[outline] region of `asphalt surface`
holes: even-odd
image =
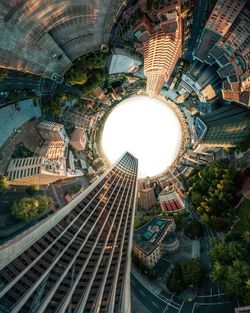
[[[36,75],[24,73],[18,71],[8,70],[8,74],[7,77],[0,81],[0,92],[12,91],[17,90],[34,90],[40,92],[42,98],[48,96],[52,94],[56,91],[63,91],[68,92],[76,96],[81,96],[81,92],[76,88],[64,82],[57,81],[47,78],[41,77]],[[12,103],[14,101],[10,101],[5,97],[0,95],[0,104],[1,106]]]
[[[173,300],[173,295],[169,294],[164,294],[156,295],[154,294],[141,283],[138,278],[137,279],[133,273],[131,275],[131,282],[132,292],[135,297],[152,313],[164,313],[162,312],[176,313],[180,312],[182,307],[182,303],[179,299],[177,303],[174,298]],[[135,311],[133,309],[133,304],[132,307],[132,313],[139,313]],[[143,307],[142,310],[140,313],[143,313]]]

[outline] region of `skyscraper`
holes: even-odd
[[[66,206],[49,217],[0,247],[0,312],[6,312],[77,312],[130,312],[130,254],[132,241],[133,219],[136,201],[136,188],[138,161],[130,153],[125,153],[118,162],[114,165],[99,178],[87,189]]]
[[[221,79],[224,79],[222,87],[222,95],[225,100],[238,102],[245,105],[249,105],[250,103],[249,93],[247,89],[248,79],[249,59],[250,53],[249,46],[250,38],[248,29],[249,27],[249,21],[250,7],[247,0],[218,0],[207,22],[202,34],[199,45],[194,54],[194,57],[211,65],[215,63],[219,66],[218,73]]]
[[[166,4],[157,10],[156,14],[159,20],[159,24],[154,28],[153,32],[148,40],[144,42],[144,71],[147,78],[147,83],[146,92],[151,96],[158,95],[160,92],[164,83],[168,81],[177,61],[182,53],[182,30],[181,7],[181,1],[170,1]]]
[[[199,144],[196,150],[199,151],[204,148],[208,147],[235,147],[243,141],[247,139],[250,134],[250,111],[243,107],[232,103],[210,113],[201,118],[197,117],[195,123],[195,134],[197,141]]]

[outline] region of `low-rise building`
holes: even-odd
[[[83,128],[76,127],[72,134],[71,133],[70,139],[70,143],[73,148],[78,151],[83,150],[85,149],[86,143],[87,141],[85,129]]]
[[[133,238],[133,247],[132,249],[134,254],[149,267],[154,267],[164,252],[164,247],[162,250],[162,243],[167,235],[175,230],[175,223],[173,219],[163,219],[158,217],[154,217],[147,223],[138,229],[134,231]]]
[[[185,209],[185,198],[183,194],[180,190],[180,189],[175,186],[176,185],[170,185],[172,186],[168,186],[163,190],[162,190],[159,196],[160,205],[163,212],[177,212]]]
[[[30,157],[28,158],[17,158],[11,160],[7,172],[7,176],[10,181],[11,185],[30,185],[34,184],[43,185],[49,184],[66,177],[66,173],[64,161],[62,158],[59,162],[54,162],[50,160],[46,159],[42,157]]]

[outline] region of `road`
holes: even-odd
[[[158,294],[158,295],[153,293],[147,288],[145,286],[135,275],[134,273],[131,273],[131,282],[132,292],[135,297],[152,313],[177,313],[181,312],[183,306],[183,302],[181,300],[175,299],[173,295],[168,293],[162,294]],[[132,313],[139,313],[134,311],[133,310],[133,305],[132,307]],[[141,312],[143,313],[143,308]]]
[[[76,96],[81,96],[82,94],[78,89],[63,82],[57,81],[47,78],[41,77],[36,75],[24,73],[18,71],[8,70],[8,76],[2,80],[0,80],[0,92],[4,91],[25,90],[23,89],[39,91],[42,97],[48,96],[52,94],[56,91],[62,90],[63,91],[68,92]],[[0,105],[4,105],[8,102],[6,98],[0,96]]]

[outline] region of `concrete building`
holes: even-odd
[[[62,141],[66,143],[70,142],[69,141],[69,139],[67,135],[63,125],[61,124],[48,121],[42,121],[41,123],[37,125],[37,128],[40,134],[44,140],[49,141]]]
[[[75,127],[88,129],[91,123],[91,117],[79,111],[72,109],[69,108],[64,111],[63,119],[63,123],[65,124],[69,124],[69,126],[73,126]]]
[[[9,164],[7,171],[7,175],[12,185],[32,185],[30,184],[46,185],[54,182],[60,179],[70,178],[82,176],[83,172],[80,170],[75,169],[74,163],[68,152],[68,147],[69,139],[63,125],[61,124],[46,121],[42,121],[37,127],[40,134],[44,140],[36,149],[34,158],[24,158],[12,159]],[[83,143],[82,136],[78,143],[79,145]]]
[[[77,151],[84,150],[86,145],[87,140],[86,133],[84,128],[77,128],[79,127],[75,128],[73,132],[70,137],[70,142],[69,142],[72,147]]]
[[[154,23],[150,24],[149,20],[145,15],[141,21],[134,26],[134,35],[136,39],[143,42],[144,52],[144,71],[147,81],[146,91],[150,96],[159,95],[165,81],[168,81],[177,61],[182,54],[182,29],[181,6],[181,0],[176,1],[169,1],[165,4],[157,9],[154,13],[156,17]]]
[[[156,217],[149,221],[149,222],[138,229],[134,231],[133,238],[133,253],[142,261],[149,267],[154,267],[159,260],[162,255],[165,251],[164,246],[162,250],[162,243],[166,236],[175,230],[175,224],[173,219],[163,219]]]
[[[250,134],[250,111],[244,107],[231,103],[233,104],[226,105],[219,109],[202,117],[196,117],[195,124],[194,134],[197,146],[198,147],[194,150],[198,152],[207,147],[235,147],[242,142],[247,139]]]
[[[110,59],[108,73],[109,71],[109,75],[119,73],[132,73],[137,72],[142,62],[140,57],[134,54],[132,54],[129,50],[118,48],[116,48],[112,50],[112,55]]]
[[[111,104],[111,100],[109,98],[99,86],[97,87],[92,91],[92,95],[93,97],[98,99],[103,103],[109,105]]]
[[[65,144],[63,141],[45,141],[41,146],[37,147],[35,154],[41,157],[43,157],[50,160],[57,161],[61,159],[62,158],[66,158]]]
[[[1,283],[0,298],[0,305],[1,311],[14,311],[24,312],[32,310],[35,312],[44,311],[48,313],[53,313],[57,311],[71,311],[92,312],[99,309],[103,312],[124,313],[130,312],[130,281],[131,261],[130,256],[132,245],[133,222],[136,200],[136,186],[138,162],[131,154],[127,153],[89,187],[64,207],[8,242],[0,246],[0,279]]]
[[[155,205],[156,203],[156,199],[154,191],[154,188],[147,188],[138,192],[138,203],[139,207],[145,209],[149,209]]]
[[[167,186],[164,190],[163,189],[159,195],[159,200],[162,211],[168,213],[178,212],[184,210],[186,206],[185,203],[185,198],[181,190],[174,185],[170,185],[172,186]]]
[[[250,14],[249,5],[246,0],[231,0],[229,1],[223,0],[217,2],[209,18],[205,27],[198,47],[194,55],[194,57],[211,65],[215,63],[220,66],[217,72],[221,79],[224,79],[222,91],[222,95],[225,100],[238,102],[245,105],[250,105],[249,91],[244,88],[248,85],[249,73],[249,66],[250,52],[249,45],[250,41],[249,30],[249,18]]]
[[[66,172],[66,168],[64,162],[64,158],[56,162],[42,157],[31,157],[29,158],[17,158],[11,160],[7,170],[7,176],[10,181],[11,185],[20,185],[25,186],[35,184],[42,185],[46,185],[54,182],[60,179],[66,178],[67,173]]]
[[[123,0],[112,0],[108,2],[93,2],[92,0],[76,1],[55,0],[47,1],[40,0],[32,1],[28,0],[20,1],[4,1],[0,2],[0,31],[1,35],[0,40],[0,66],[40,74],[44,74],[49,77],[56,76],[53,74],[61,75],[71,66],[73,61],[80,56],[89,52],[99,49],[107,44],[112,26],[114,22],[121,12],[124,6]]]

